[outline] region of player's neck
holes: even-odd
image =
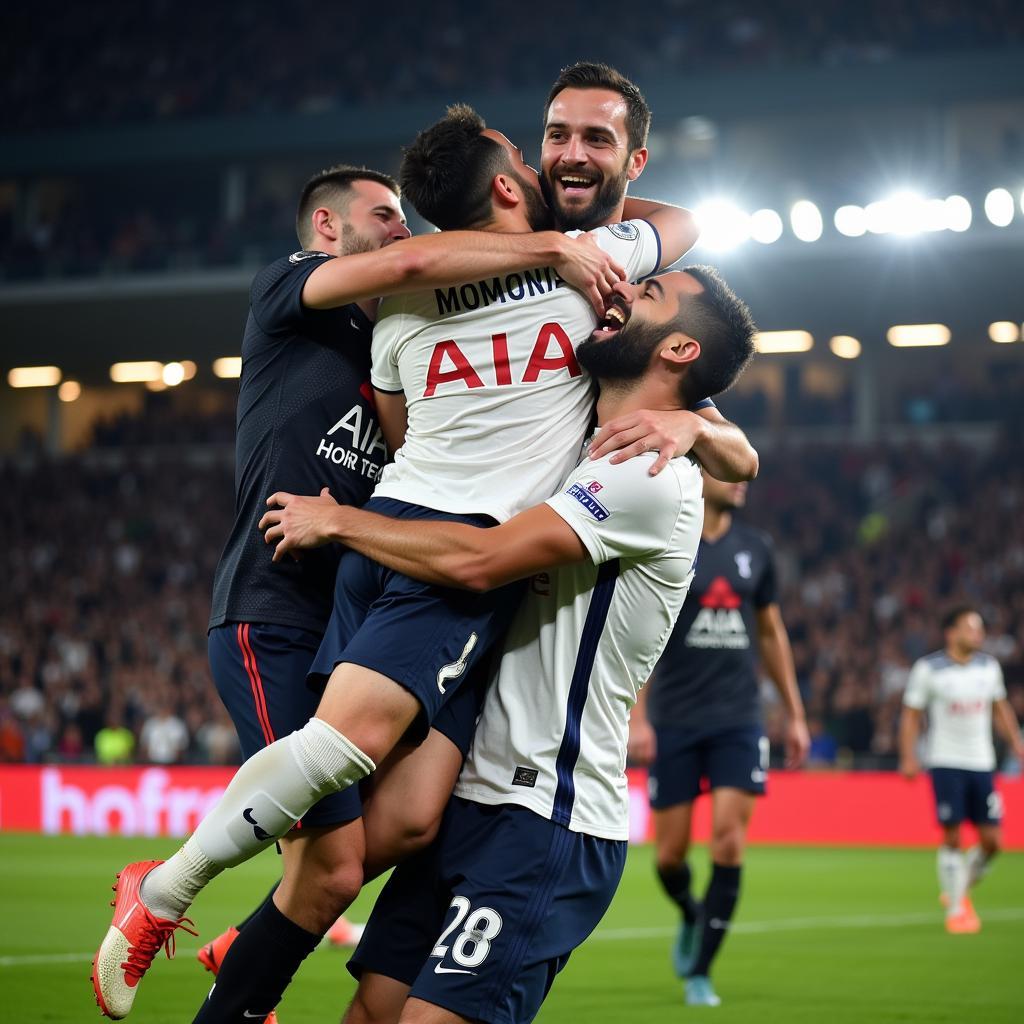
[[[634,381],[628,382],[601,381],[599,395],[596,407],[598,425],[602,426],[611,420],[624,415],[642,410],[661,411],[680,411],[678,387],[673,381],[666,385],[661,382],[645,379],[638,383]]]
[[[971,650],[964,651],[958,648],[950,647],[946,647],[946,654],[954,661],[960,664],[967,664],[973,657],[975,652]]]
[[[702,531],[702,540],[713,543],[722,537],[730,529],[732,521],[732,511],[712,504],[705,503],[704,516]]]

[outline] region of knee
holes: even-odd
[[[689,847],[684,843],[675,843],[673,844],[660,844],[656,847],[655,856],[655,868],[660,873],[676,871],[685,862]]]
[[[367,993],[361,984],[357,989],[349,1006],[340,1024],[387,1024],[389,1018],[383,1007],[377,1005],[371,994]]]
[[[999,835],[989,835],[980,837],[980,845],[986,857],[989,858],[993,857],[1000,852],[1001,846]]]
[[[340,914],[353,902],[360,892],[363,882],[363,872],[361,863],[356,860],[349,860],[330,867],[320,873],[319,888],[325,901]]]
[[[726,866],[736,866],[741,865],[745,842],[745,829],[741,826],[731,826],[715,830],[712,837],[711,846],[712,862]]]

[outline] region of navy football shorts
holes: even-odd
[[[650,805],[657,811],[692,801],[702,792],[702,781],[706,780],[708,789],[734,788],[758,795],[765,794],[770,744],[758,726],[740,726],[703,733],[677,728],[656,728],[656,754],[648,776]]]
[[[210,629],[208,644],[210,666],[218,692],[234,723],[245,760],[271,743],[306,725],[317,709],[321,694],[305,684],[306,676],[320,643],[321,634],[287,626],[249,623],[230,623]],[[329,827],[359,818],[363,811],[358,785],[323,798],[303,816],[302,824],[307,827]]]
[[[526,1024],[534,1019],[557,974],[567,962],[572,951],[590,935],[606,911],[621,878],[628,844],[574,832],[517,805],[490,806],[452,797],[435,843],[398,866],[381,892],[349,967],[357,978],[364,972],[384,975],[411,986],[410,995],[486,1024]]]
[[[931,773],[937,816],[940,825],[947,826],[958,824],[966,820],[978,825],[998,825],[1002,818],[1002,796],[994,789],[994,773],[990,771],[978,771],[945,767],[932,767]]]
[[[525,589],[523,580],[482,594],[423,583],[387,568],[353,551],[343,554],[336,578],[334,607],[326,633],[310,670],[311,681],[319,687],[341,662],[356,664],[380,673],[409,690],[421,704],[421,714],[405,739],[410,742],[422,741],[440,710],[503,637]],[[450,514],[386,498],[372,498],[365,509],[395,518],[448,521],[488,527],[496,524],[487,516]]]

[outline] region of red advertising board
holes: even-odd
[[[0,765],[0,830],[62,834],[183,835],[192,830],[224,789],[233,772],[229,767],[140,767],[109,769],[95,767]],[[939,838],[928,779],[922,776],[910,783],[894,773],[776,773],[769,780],[769,796],[760,802],[750,830],[751,841],[765,843],[909,846],[933,846]],[[1005,807],[1004,841],[1007,848],[1024,850],[1024,778],[1005,778],[998,781]],[[640,842],[650,837],[650,820],[646,799],[646,772],[630,769],[630,827],[632,841]],[[695,815],[696,839],[706,839],[709,828],[709,801],[700,800]]]

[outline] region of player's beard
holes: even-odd
[[[348,222],[342,222],[342,251],[341,255],[346,256],[376,251],[380,246],[373,240],[366,236],[361,234]]]
[[[518,174],[514,172],[509,172],[522,188],[527,219],[532,231],[540,231],[552,228],[554,221],[553,213],[546,203],[540,191]]]
[[[557,184],[546,175],[542,175],[540,181],[544,200],[553,213],[555,225],[560,231],[581,230],[591,230],[603,224],[609,220],[626,193],[628,182],[627,166],[625,163],[620,173],[614,177],[607,179],[595,186],[594,195],[586,207],[566,211],[559,204],[557,196]]]
[[[629,383],[637,380],[645,374],[651,361],[652,354],[670,331],[669,325],[648,323],[638,320],[632,320],[610,337],[599,340],[592,336],[578,346],[576,353],[579,362],[598,382],[617,383]]]

